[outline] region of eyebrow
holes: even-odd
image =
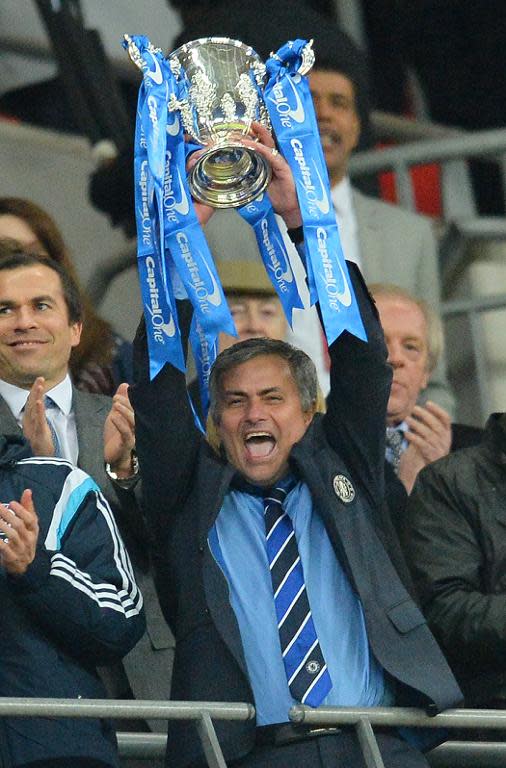
[[[29,303],[49,302],[54,303],[55,301],[55,297],[48,295],[39,295],[29,299]],[[7,307],[13,307],[17,306],[21,302],[17,302],[11,299],[0,299],[0,305]]]
[[[241,390],[227,389],[222,392],[222,396],[240,396],[247,397],[249,394]],[[264,389],[257,393],[263,396],[271,393],[278,392],[282,391],[281,387],[277,386],[272,386],[274,387],[269,387]]]
[[[410,335],[408,336],[404,336],[402,340],[405,341],[412,341],[419,342],[423,344],[425,341],[423,337],[421,336],[414,335]]]
[[[42,295],[34,297],[31,300],[32,303],[36,303],[44,301],[45,302],[49,302],[54,303],[56,300],[54,296],[50,295]]]

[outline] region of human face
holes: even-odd
[[[399,424],[411,414],[421,391],[428,385],[428,340],[426,320],[420,308],[410,300],[400,297],[377,295],[375,299],[384,333],[388,351],[388,360],[393,370],[393,380],[387,408],[387,424],[392,427]]]
[[[288,459],[292,446],[301,439],[312,419],[313,412],[303,412],[299,393],[288,363],[280,357],[273,355],[261,355],[233,368],[222,376],[219,395],[217,431],[228,459],[249,482],[266,487],[272,485],[285,475],[288,469]]]
[[[335,185],[346,175],[349,159],[353,150],[357,145],[360,134],[360,121],[356,108],[354,88],[353,83],[346,76],[335,71],[315,69],[311,73],[309,79],[310,87],[313,99],[324,153],[331,183]]]
[[[68,362],[72,348],[80,342],[81,323],[69,323],[68,312],[63,293],[59,275],[50,268],[43,265],[35,265],[11,270],[0,270],[0,378],[23,389],[30,389],[35,379],[40,376],[44,377],[46,392],[62,380],[68,372]]]
[[[284,340],[286,335],[287,323],[280,300],[274,296],[254,296],[247,295],[243,296],[228,297],[227,301],[238,333],[237,338],[227,334],[220,334],[220,352],[236,343],[251,338],[269,338],[277,340]]]
[[[32,229],[23,219],[11,214],[0,214],[0,238],[9,238],[15,240],[28,251],[33,251],[38,252],[42,250],[42,246]]]

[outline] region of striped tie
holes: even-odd
[[[392,427],[386,427],[386,441],[387,453],[386,458],[391,463],[396,474],[398,473],[401,458],[403,451],[404,434],[402,430]]]
[[[58,406],[52,398],[46,395],[44,398],[44,404],[46,412],[46,420],[48,424],[50,430],[54,448],[54,456],[60,458],[62,457],[62,453],[61,446],[56,430],[51,420],[48,418],[47,413],[48,411],[58,409]]]
[[[278,487],[269,490],[268,494],[264,499],[264,509],[266,536],[266,546],[271,574],[275,605],[283,659],[289,687],[292,697],[302,703],[316,707],[323,701],[333,686],[318,639],[311,614],[300,556],[291,519],[284,511],[282,505],[288,491]]]

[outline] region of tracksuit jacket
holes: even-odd
[[[61,459],[51,457],[31,458],[27,443],[19,436],[0,436],[0,503],[18,502],[24,489],[31,488],[40,528],[35,559],[23,576],[12,576],[0,565],[0,697],[102,698],[106,694],[96,672],[96,666],[116,661],[128,652],[143,634],[145,625],[141,594],[133,578],[131,564],[108,505],[95,482],[81,470]],[[11,765],[16,766],[32,761],[79,757],[100,760],[107,766],[118,766],[115,735],[109,722],[93,719],[4,718],[3,723]]]

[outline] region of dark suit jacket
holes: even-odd
[[[456,423],[452,423],[452,441],[450,450],[451,452],[479,444],[482,442],[484,435],[484,429],[482,428]]]
[[[397,476],[391,464],[385,460],[385,486],[386,498],[385,505],[387,514],[405,552],[408,545],[406,538],[410,535],[407,525],[407,513],[408,495],[404,486]],[[454,423],[451,425],[452,433],[451,452],[481,443],[484,433],[483,428]],[[413,595],[414,586],[410,590]]]
[[[432,707],[434,711],[454,705],[461,699],[460,691],[420,612],[401,581],[392,562],[399,555],[393,542],[385,542],[391,549],[389,558],[376,522],[377,506],[383,502],[384,424],[391,376],[377,315],[357,270],[354,279],[370,341],[368,345],[345,332],[331,347],[331,395],[326,415],[316,415],[302,440],[292,448],[290,461],[294,470],[310,487],[315,508],[322,517],[339,561],[343,564],[364,608],[370,646],[396,691],[398,703]],[[187,398],[183,374],[169,365],[150,383],[143,327],[135,341],[134,359],[142,370],[131,394],[136,414],[137,448],[141,465],[146,512],[150,513],[157,547],[156,564],[161,607],[177,637],[171,696],[176,699],[253,702],[238,624],[229,600],[227,582],[208,546],[208,534],[216,519],[235,471],[225,458],[217,455],[195,429]],[[205,764],[195,725],[170,720],[167,765],[180,766]],[[237,758],[253,749],[255,737],[255,723],[216,723],[215,727],[227,761]],[[345,475],[353,483],[355,498],[348,503],[342,502],[333,487],[336,475]],[[186,301],[178,307],[186,329],[189,309]]]
[[[111,407],[112,399],[106,396],[81,392],[73,387],[73,408],[75,415],[79,449],[78,466],[94,478],[109,502],[133,563],[137,582],[143,594],[146,617],[147,631],[135,647],[122,661],[131,688],[136,698],[161,700],[170,697],[170,680],[173,658],[174,640],[162,616],[152,576],[149,572],[149,558],[147,554],[147,534],[143,527],[138,501],[133,492],[124,490],[113,484],[105,472],[103,456],[103,432],[105,420]],[[0,396],[0,434],[21,434],[21,430],[5,401]],[[103,671],[104,680],[110,692],[122,696],[120,677],[123,671],[118,667],[112,676],[107,670]],[[150,725],[157,730],[166,730],[159,720]]]

